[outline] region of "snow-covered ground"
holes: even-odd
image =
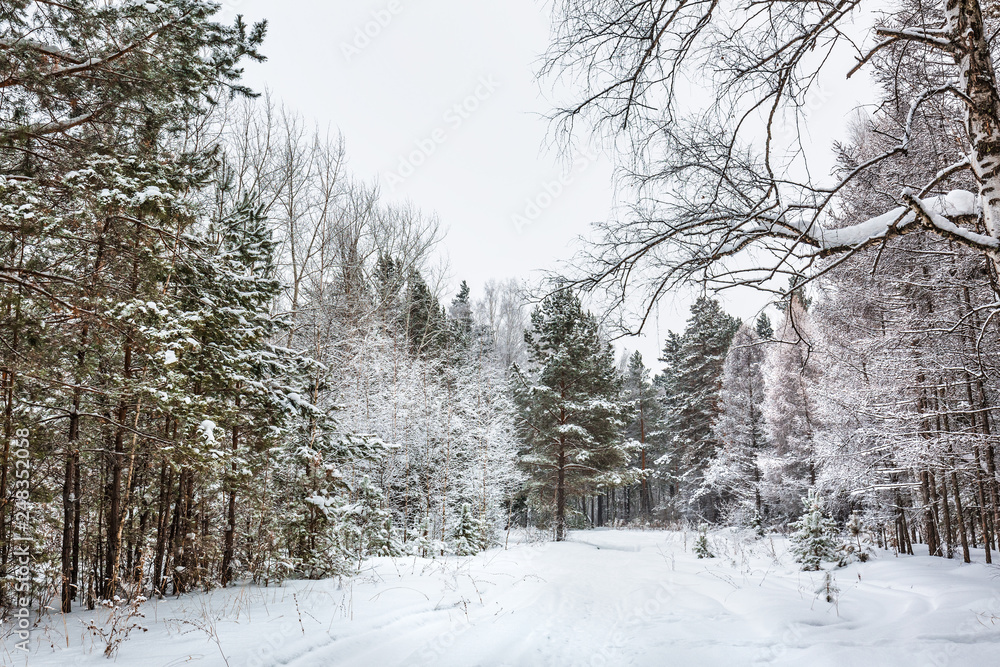
[[[1000,665],[1000,568],[922,556],[898,558],[883,552],[873,561],[832,571],[839,592],[833,604],[821,592],[824,573],[803,573],[789,560],[782,538],[744,541],[725,531],[710,538],[718,558],[700,561],[692,553],[691,533],[608,531],[575,532],[567,543],[522,543],[469,558],[372,560],[354,581],[290,582],[274,588],[246,586],[147,603],[141,624],[120,647],[116,664],[149,666],[200,665],[326,667],[414,665],[552,665],[724,665],[728,667],[759,664],[809,666]],[[42,666],[105,665],[104,644],[84,630],[92,612],[50,616],[33,634],[31,655],[14,653],[9,637],[0,656],[2,664]]]

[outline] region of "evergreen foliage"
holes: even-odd
[[[486,529],[482,522],[474,517],[470,503],[463,503],[461,507],[460,516],[452,534],[452,549],[455,554],[461,556],[474,555],[486,549],[487,545],[485,534]]]
[[[638,497],[639,503],[638,514],[648,520],[652,512],[652,474],[654,470],[654,462],[663,455],[667,434],[664,428],[665,412],[660,391],[649,378],[650,372],[644,364],[641,353],[636,351],[629,357],[624,376],[624,387],[626,399],[630,402],[632,418],[625,427],[624,433],[626,440],[631,442],[636,452],[631,463],[633,468],[637,469],[640,475],[638,482]]]
[[[527,446],[523,461],[531,477],[529,489],[547,504],[554,500],[555,534],[558,541],[566,538],[567,498],[585,493],[613,481],[621,481],[620,471],[627,460],[627,452],[621,445],[621,432],[629,407],[622,395],[622,382],[615,369],[611,345],[602,340],[596,317],[583,311],[579,298],[567,290],[561,290],[547,297],[531,316],[532,328],[524,334],[528,345],[529,366],[523,370],[515,368],[515,392],[520,410],[522,436]],[[613,480],[608,473],[616,473]]]
[[[668,412],[667,424],[671,437],[668,453],[659,461],[663,475],[671,481],[682,494],[685,505],[679,510],[703,516],[714,510],[708,501],[695,495],[702,482],[705,472],[718,447],[712,428],[719,414],[719,395],[721,388],[724,362],[733,337],[740,323],[724,312],[718,300],[701,297],[694,303],[683,335],[669,334],[664,350],[664,370],[659,383],[664,390]]]
[[[720,447],[706,473],[704,493],[714,494],[724,511],[727,520],[737,525],[752,526],[760,530],[764,522],[763,481],[760,457],[768,446],[763,412],[764,388],[762,365],[765,356],[763,342],[758,333],[760,327],[752,328],[743,324],[734,337],[724,363],[721,389],[719,397],[719,415],[712,429]]]
[[[340,516],[340,525],[337,533],[340,538],[342,551],[359,561],[367,557],[398,556],[403,555],[403,548],[396,530],[393,526],[392,513],[385,508],[384,496],[372,483],[368,476],[364,476],[353,493],[354,499],[338,508],[337,512]]]
[[[711,550],[708,540],[706,527],[702,526],[694,546],[693,550],[698,559],[708,559],[715,558],[714,554]]]
[[[761,313],[758,317],[755,324],[755,332],[759,338],[763,341],[771,340],[774,336],[774,330],[770,319],[766,313]]]
[[[807,496],[801,500],[805,509],[800,519],[790,525],[795,531],[790,537],[791,551],[796,562],[801,563],[803,571],[814,571],[820,569],[823,561],[837,561],[837,534],[836,523],[826,513],[821,499],[814,489],[810,489]]]

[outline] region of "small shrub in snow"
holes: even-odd
[[[754,510],[750,522],[750,527],[754,530],[754,534],[758,537],[764,537],[765,533],[763,516],[758,511]]]
[[[715,558],[714,554],[711,550],[708,542],[706,529],[703,527],[700,532],[699,536],[694,545],[694,552],[699,559],[708,558]]]
[[[831,571],[826,571],[825,574],[823,583],[817,591],[818,594],[823,596],[828,603],[835,603],[837,602],[840,590],[836,583]]]
[[[797,531],[790,536],[791,551],[796,562],[800,563],[805,571],[818,571],[823,561],[838,560],[837,549],[837,532],[835,522],[825,514],[822,502],[815,490],[810,490],[807,497],[803,499],[805,510],[801,518],[791,525]]]
[[[147,599],[140,595],[129,601],[124,601],[117,596],[112,600],[101,600],[101,606],[110,611],[105,623],[99,624],[92,618],[86,627],[92,636],[99,638],[104,644],[104,655],[110,659],[116,655],[122,643],[127,640],[133,630],[140,630],[147,633],[147,628],[142,626],[139,620],[145,617],[141,609],[142,605]]]
[[[853,512],[846,525],[848,536],[847,541],[841,546],[842,554],[840,564],[843,566],[854,560],[861,562],[866,562],[873,556],[871,545],[864,537],[864,527],[860,516],[858,512]]]

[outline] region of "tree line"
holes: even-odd
[[[897,0],[873,16],[862,2],[666,3],[641,1],[625,7],[608,0],[566,0],[556,4],[552,45],[541,74],[566,80],[569,98],[552,113],[567,140],[582,129],[621,147],[618,186],[625,206],[596,228],[592,241],[563,282],[604,298],[620,312],[640,312],[620,323],[627,332],[645,324],[656,303],[684,284],[711,290],[751,287],[775,293],[786,310],[770,344],[756,327],[739,327],[727,356],[705,342],[703,395],[685,380],[697,367],[684,350],[686,332],[666,341],[664,379],[668,414],[688,415],[664,456],[674,471],[664,492],[687,496],[682,510],[713,521],[718,515],[745,523],[775,524],[797,511],[801,490],[814,485],[833,497],[841,520],[849,509],[864,509],[881,540],[909,553],[921,541],[936,555],[982,545],[989,561],[996,546],[998,481],[995,449],[997,276],[1000,103],[995,65],[998,12],[989,2]],[[817,168],[816,157],[831,149],[812,140],[831,128],[818,128],[811,101],[860,72],[870,81],[871,103],[851,113],[841,138],[832,145],[834,168]],[[702,82],[702,95],[691,95],[690,81]]]
[[[433,254],[441,238],[436,220],[408,207],[388,205],[375,187],[347,174],[343,141],[307,127],[301,118],[241,85],[241,62],[260,59],[266,25],[219,24],[211,5],[192,0],[107,4],[81,0],[53,3],[23,0],[0,9],[0,246],[0,326],[4,444],[0,456],[0,600],[6,608],[25,594],[14,589],[13,538],[31,539],[31,599],[39,610],[57,599],[59,608],[227,585],[236,579],[260,582],[349,574],[367,556],[479,551],[510,512],[508,500],[520,481],[507,367],[523,354],[524,309],[517,284],[490,282],[476,301],[464,285],[449,306],[442,304]],[[15,515],[15,458],[22,441],[30,454],[29,521]]]

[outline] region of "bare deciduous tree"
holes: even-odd
[[[619,306],[638,295],[643,298],[639,318],[644,323],[654,303],[667,289],[695,279],[718,289],[740,284],[767,288],[778,273],[803,274],[825,257],[843,258],[905,234],[924,230],[986,255],[994,271],[1000,263],[1000,107],[988,28],[979,0],[902,0],[886,11],[860,0],[728,2],[717,0],[562,0],[557,6],[559,20],[543,72],[583,82],[577,99],[557,112],[558,127],[569,134],[579,118],[629,151],[622,173],[635,201],[622,219],[599,224],[598,241],[590,247],[585,275],[575,277],[578,286],[606,291]],[[800,138],[808,96],[832,76],[851,76],[863,68],[905,95],[904,120],[885,149],[833,180],[811,175]],[[842,214],[839,197],[848,185],[878,170],[889,158],[906,158],[915,139],[928,125],[917,121],[931,108],[965,125],[964,141],[939,148],[948,153],[947,166],[922,183],[895,182],[892,206],[873,218],[858,219]],[[976,192],[946,187],[964,173]]]

